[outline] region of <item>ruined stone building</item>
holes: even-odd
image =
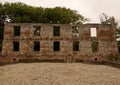
[[[49,24],[31,23],[8,23],[7,25],[6,23],[4,30],[4,34],[2,46],[2,49],[0,53],[1,57],[0,58],[0,62],[10,62],[19,61],[23,59],[29,59],[48,60],[62,60],[66,62],[73,62],[77,60],[88,61],[94,61],[94,60],[98,61],[107,60],[107,56],[112,55],[110,54],[115,54],[118,52],[115,34],[114,24],[109,24],[105,25],[99,24],[91,24],[75,25],[75,26],[68,24]]]

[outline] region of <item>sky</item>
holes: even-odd
[[[80,14],[86,17],[86,18],[90,18],[91,21],[89,22],[95,23],[99,23],[100,21],[100,16],[103,12],[104,13],[109,16],[113,16],[118,20],[116,21],[120,21],[120,10],[119,12],[120,4],[120,0],[114,0],[116,1],[112,0],[0,0],[1,3],[10,2],[10,3],[13,2],[22,2],[28,5],[40,7],[40,6],[43,7],[52,7],[52,8],[57,6],[69,8],[73,10],[77,10],[79,14]]]

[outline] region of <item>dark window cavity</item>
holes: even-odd
[[[40,36],[40,32],[41,28],[40,30],[41,27],[39,26],[35,26],[33,27],[34,29],[34,35],[36,36]]]
[[[13,42],[13,51],[19,51],[19,42]]]
[[[77,41],[73,42],[73,51],[79,51],[79,43],[80,42]]]
[[[54,34],[52,35],[56,36],[60,36],[60,27],[58,26],[54,26],[53,28],[53,32]]]
[[[92,52],[97,52],[98,50],[98,42],[92,42]]]
[[[54,51],[60,51],[60,42],[54,42]]]
[[[20,36],[20,26],[14,26],[14,36]]]
[[[40,42],[38,41],[34,41],[34,51],[40,51]]]
[[[0,51],[2,51],[2,40],[0,40]]]
[[[120,52],[120,41],[118,41],[117,43],[119,54]]]

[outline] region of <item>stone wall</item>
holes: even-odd
[[[66,62],[71,62],[77,60],[75,59],[80,59],[85,61],[90,60],[99,60],[97,61],[107,60],[107,56],[118,53],[117,45],[116,40],[115,33],[114,29],[112,25],[91,24],[85,24],[76,26],[80,29],[78,29],[79,36],[73,36],[72,31],[72,27],[74,26],[67,24],[49,24],[31,23],[9,23],[5,25],[4,32],[4,37],[1,55],[0,60],[0,62],[11,62],[18,61],[22,59],[31,59],[50,60],[61,59],[65,61]],[[60,28],[60,36],[53,36],[53,26],[59,26]],[[34,31],[33,26],[39,26],[41,27],[40,36],[34,36]],[[53,44],[55,41],[59,41],[60,43],[60,51],[57,51],[57,52],[53,50]],[[20,50],[16,52],[14,51],[13,50],[13,41],[16,41],[20,43],[20,47],[19,45]],[[20,36],[14,36],[14,31],[13,26],[20,26]],[[39,41],[40,43],[40,51],[34,51],[34,41]],[[96,52],[92,52],[92,42],[98,42],[98,51]],[[73,43],[74,41],[78,41],[79,43],[79,51],[73,51]],[[94,28],[93,27],[97,29],[97,35],[98,36],[94,37],[89,36],[91,35],[90,28]]]

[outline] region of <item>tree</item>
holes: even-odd
[[[101,24],[110,24],[110,20],[112,18],[107,15],[108,14],[103,13],[100,15],[100,20]]]
[[[116,17],[110,16],[106,15],[108,14],[102,13],[102,15],[100,15],[100,20],[101,24],[111,24],[111,19],[114,18],[115,28],[116,29],[116,33],[119,33],[120,35],[120,28],[119,23],[115,18]]]
[[[88,19],[81,15],[75,10],[72,10],[68,8],[62,7],[49,8],[37,7],[29,6],[23,3],[17,2],[19,3],[9,3],[1,4],[0,2],[0,15],[5,15],[5,14],[11,17],[13,17],[15,18],[12,18],[12,22],[16,22],[19,23],[17,22],[23,23],[27,22],[34,23],[56,23],[69,24],[71,23],[74,24],[72,23],[77,24],[81,24],[88,20]]]

